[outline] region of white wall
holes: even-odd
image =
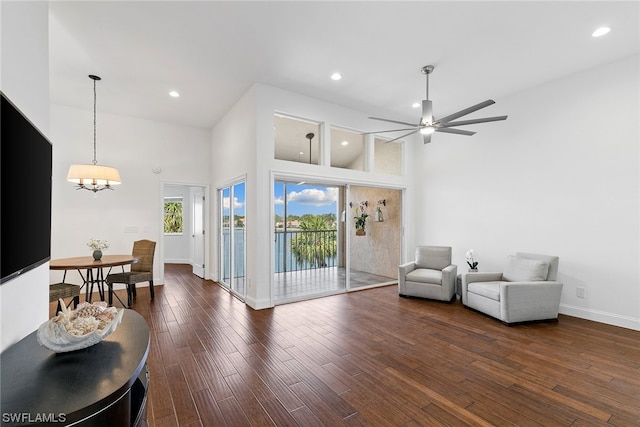
[[[163,249],[161,242],[163,210],[163,182],[192,184],[209,182],[210,162],[210,131],[100,112],[98,107],[97,148],[97,163],[117,167],[123,182],[112,191],[106,190],[94,194],[84,190],[78,190],[65,179],[71,163],[90,163],[93,157],[93,111],[57,105],[51,105],[51,135],[54,142],[52,244],[52,258],[90,255],[86,243],[92,237],[109,240],[110,246],[105,254],[130,254],[135,240],[149,239],[157,242],[154,266],[154,279],[160,285],[160,272]],[[81,283],[77,272],[69,272],[67,281]],[[59,280],[63,272],[51,272],[51,282]],[[153,172],[158,168],[162,169],[160,173]]]
[[[209,269],[210,278],[215,281],[219,281],[219,259],[220,253],[218,247],[219,242],[217,234],[213,235],[215,229],[216,234],[220,223],[220,208],[217,197],[217,190],[227,186],[239,179],[246,179],[245,195],[246,199],[245,225],[247,230],[245,246],[247,253],[247,263],[245,267],[245,274],[248,279],[247,286],[247,300],[254,300],[256,289],[251,280],[255,270],[253,266],[258,255],[258,250],[252,230],[256,229],[255,221],[258,217],[256,209],[256,165],[258,157],[256,146],[256,137],[255,94],[253,88],[248,91],[216,125],[212,131],[211,140],[212,147],[211,154],[211,193],[209,197],[211,201],[210,227],[212,231],[210,236],[209,265],[213,267]]]
[[[45,135],[49,136],[49,94],[48,65],[48,4],[44,2],[0,2],[0,47],[0,88]],[[48,318],[48,275],[49,263],[45,264],[0,286],[0,352],[33,331]]]
[[[419,150],[414,159],[416,199],[416,237],[413,244],[444,244],[453,246],[454,260],[462,271],[467,270],[464,255],[468,248],[474,248],[480,271],[501,271],[506,256],[516,251],[543,253],[560,256],[559,278],[564,284],[560,312],[571,315],[640,330],[640,259],[639,94],[639,59],[638,55],[585,71],[502,99],[478,116],[509,114],[506,122],[476,125],[477,135],[470,137],[436,134],[429,145]],[[576,298],[576,287],[586,288],[586,298]]]

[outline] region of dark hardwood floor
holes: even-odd
[[[640,426],[640,332],[561,315],[558,323],[542,323],[509,327],[463,307],[459,301],[450,304],[398,297],[396,285],[283,305],[267,310],[253,311],[214,283],[192,276],[189,266],[166,265],[164,286],[157,286],[154,301],[149,300],[148,288],[139,288],[133,308],[144,316],[151,328],[150,373],[150,396],[147,413],[149,426],[334,426],[338,425],[411,426],[447,425],[452,426]]]

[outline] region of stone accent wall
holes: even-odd
[[[354,207],[363,201],[368,201],[368,206],[365,211],[370,215],[367,219],[366,236],[356,236],[353,224],[354,208],[350,206],[346,220],[351,220],[350,241],[351,268],[357,270],[393,278],[397,278],[397,270],[400,260],[401,228],[401,200],[402,192],[398,190],[368,187],[352,186],[350,190],[350,197],[348,201],[352,203]],[[379,200],[386,200],[386,206],[380,205],[384,217],[384,222],[375,222],[375,213]]]

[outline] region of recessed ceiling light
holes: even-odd
[[[340,73],[336,72],[332,74],[331,77],[332,80],[337,81],[341,79],[342,77],[342,75]]]
[[[415,102],[412,104],[412,108],[419,108],[421,104],[419,102]]]
[[[608,27],[601,27],[597,29],[592,33],[592,37],[600,37],[605,35],[610,32],[610,28]]]
[[[172,97],[176,98],[180,96],[180,95],[177,91],[173,90],[174,91],[170,91],[169,94]]]
[[[305,153],[302,151],[300,151],[299,154],[302,155]]]
[[[345,146],[349,144],[349,142],[345,140],[340,143],[342,144],[340,145]]]

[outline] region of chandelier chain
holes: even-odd
[[[95,165],[97,164],[96,135],[96,100],[97,96],[96,87],[96,79],[93,79],[94,92],[93,113],[93,164]]]

